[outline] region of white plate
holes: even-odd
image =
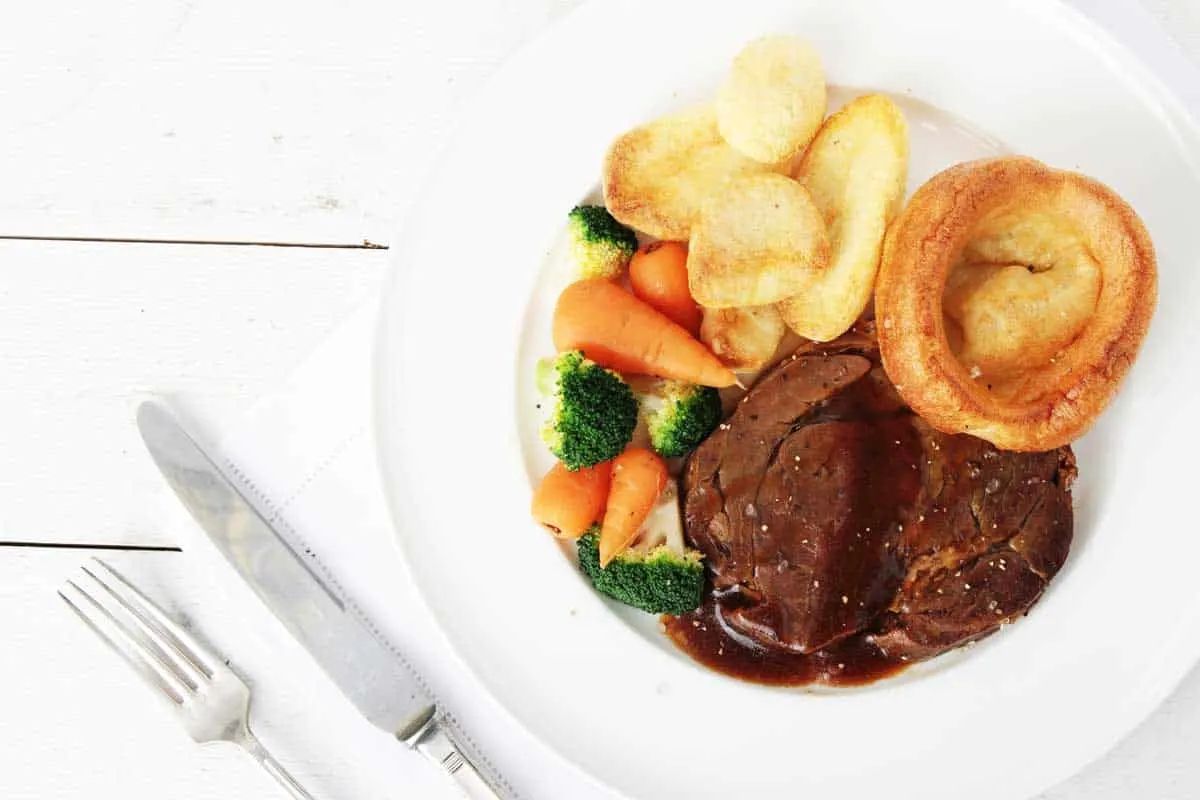
[[[866,796],[986,799],[1024,797],[1063,779],[1112,745],[1161,701],[1200,654],[1200,537],[1189,511],[1197,430],[1190,417],[1200,385],[1195,343],[1200,327],[1200,136],[1178,105],[1140,64],[1077,13],[1048,2],[742,0],[718,4],[624,1],[586,6],[507,65],[468,114],[398,247],[379,332],[377,414],[381,462],[401,545],[425,599],[456,651],[500,702],[530,730],[602,783],[639,798],[797,797],[820,790]],[[1079,447],[1076,541],[1071,557],[1031,616],[975,648],[859,691],[825,692],[759,687],[704,670],[673,650],[642,616],[600,599],[572,567],[562,548],[527,521],[531,482],[549,465],[533,431],[530,363],[550,350],[547,317],[566,210],[596,189],[601,156],[614,134],[666,110],[709,95],[733,53],[752,36],[782,30],[806,35],[820,47],[831,82],[918,99],[968,122],[961,129],[909,103],[915,180],[954,160],[1006,147],[1100,178],[1128,199],[1147,223],[1161,258],[1161,301],[1144,353],[1116,403]]]

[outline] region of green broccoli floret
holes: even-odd
[[[634,232],[614,219],[604,206],[582,205],[575,207],[568,216],[568,233],[571,253],[580,276],[584,278],[613,278],[619,275],[629,262],[637,249],[637,240]]]
[[[579,565],[598,591],[621,602],[650,613],[679,615],[693,610],[700,605],[704,587],[704,569],[700,552],[687,548],[674,549],[668,544],[661,544],[647,551],[631,548],[620,553],[604,569],[600,566],[598,525],[577,540]]]
[[[603,368],[588,359],[579,351],[569,351],[558,356],[554,362],[553,406],[541,435],[553,454],[570,470],[588,467],[613,458],[622,452],[631,439],[637,423],[638,403],[628,385],[617,373]]]
[[[676,381],[667,381],[657,385],[653,390],[641,397],[641,404],[646,420],[652,448],[660,455],[669,458],[682,456],[692,450],[716,428],[722,417],[721,400],[717,389]]]

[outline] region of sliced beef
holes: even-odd
[[[1067,557],[1072,528],[1070,488],[1075,466],[1069,448],[1038,454],[1003,453],[980,439],[937,433],[904,406],[881,367],[870,327],[863,327],[828,345],[807,344],[758,382],[722,427],[693,454],[684,475],[686,536],[706,555],[722,623],[753,646],[799,654],[816,654],[829,648],[872,646],[888,657],[916,661],[979,637],[1028,610]]]
[[[948,435],[935,431],[918,418],[914,423],[925,452],[918,517],[907,526],[899,547],[907,567],[904,580],[873,640],[883,651],[918,660],[983,636],[1028,611],[1066,559],[1072,535],[1073,514],[1069,489],[1076,473],[1073,454],[1068,447],[1044,453],[1005,453],[974,437]]]

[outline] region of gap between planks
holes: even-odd
[[[361,243],[279,242],[241,240],[188,239],[121,237],[54,236],[44,235],[8,235],[0,234],[0,241],[39,241],[52,242],[148,244],[165,245],[206,245],[210,246],[265,247],[365,250],[389,250],[389,245],[375,243],[365,239]]]
[[[89,543],[24,542],[20,541],[0,541],[0,548],[61,549],[113,551],[140,552],[171,552],[178,553],[183,552],[182,547],[166,545],[144,545]]]

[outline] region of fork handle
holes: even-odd
[[[254,759],[271,776],[288,792],[290,797],[300,800],[315,800],[286,770],[265,748],[247,728],[237,741]]]

